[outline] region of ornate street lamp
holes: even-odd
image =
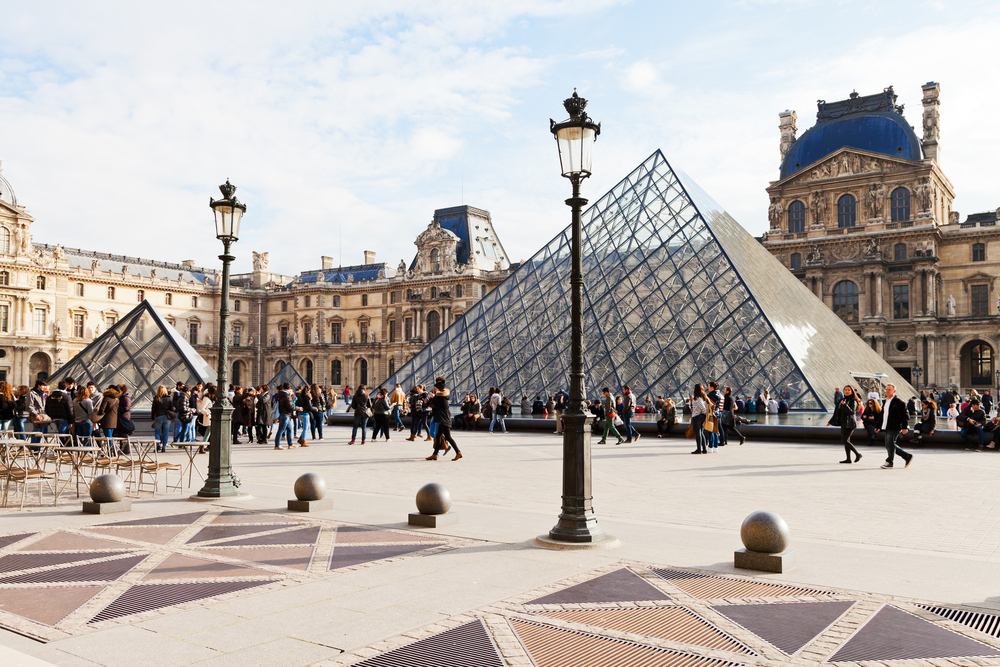
[[[582,234],[581,209],[588,201],[580,196],[580,186],[583,180],[591,175],[592,149],[601,128],[585,112],[587,102],[574,91],[573,95],[563,102],[570,119],[560,123],[550,120],[550,128],[557,142],[562,174],[572,182],[572,197],[564,201],[572,209],[571,288],[571,350],[570,405],[562,420],[564,430],[563,455],[562,509],[557,523],[548,534],[548,540],[564,543],[587,544],[611,540],[598,525],[592,503],[591,436],[584,410],[583,328],[582,299]]]
[[[915,388],[919,390],[920,386],[920,379],[923,373],[922,367],[918,363],[912,368],[912,373],[916,380],[916,386]]]
[[[217,498],[241,495],[234,484],[231,467],[231,418],[233,407],[227,395],[229,327],[228,322],[229,308],[230,264],[236,258],[230,254],[231,245],[238,240],[241,218],[247,207],[238,201],[234,195],[236,188],[227,180],[225,184],[218,186],[224,198],[217,200],[210,198],[210,206],[214,212],[217,238],[223,242],[224,252],[219,258],[223,263],[217,374],[217,399],[212,408],[208,474],[203,487],[196,495],[203,498]]]

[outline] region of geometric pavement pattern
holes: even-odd
[[[904,380],[717,203],[686,175],[672,168],[659,149],[582,213],[584,384],[591,396],[603,386],[620,387],[627,382],[636,393],[684,397],[694,383],[710,377],[744,395],[766,388],[785,397],[791,409],[828,409],[825,388],[851,382],[853,373],[886,373],[888,381],[907,387]],[[440,375],[448,378],[453,395],[484,393],[491,386],[502,387],[508,395],[530,395],[568,384],[570,365],[570,314],[571,229],[567,227],[395,372],[386,382],[410,387]]]
[[[981,613],[945,618],[951,610],[928,603],[866,593],[777,583],[748,576],[722,575],[620,561],[436,623],[430,627],[341,654],[317,664],[324,667],[453,666],[494,664],[497,649],[504,665],[512,667],[626,666],[711,667],[774,666],[841,663],[909,661],[898,667],[1000,666],[1000,639],[983,631],[997,627],[997,617]],[[625,596],[617,582],[644,592],[646,584],[656,592]],[[473,640],[472,629],[488,631],[490,642],[480,634]],[[452,642],[457,651],[447,651]],[[441,656],[459,656],[449,661]]]
[[[134,622],[175,610],[331,577],[349,569],[372,566],[392,559],[430,555],[475,541],[337,523],[294,515],[215,508],[206,510],[96,524],[72,529],[65,528],[0,536],[0,626],[42,640],[54,640],[117,624]]]

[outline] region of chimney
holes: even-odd
[[[364,264],[367,265],[374,264],[376,252],[374,251],[369,251],[365,250],[364,253]]]
[[[321,256],[321,265],[323,270],[329,270],[333,268],[333,261],[332,257],[326,256]]]
[[[783,162],[786,154],[796,140],[796,134],[797,130],[796,125],[797,115],[795,111],[786,111],[779,113],[780,147],[781,161]]]
[[[194,260],[183,260],[181,263],[183,267],[190,269],[194,268],[195,264]]]
[[[940,87],[938,83],[929,82],[922,87],[923,95],[923,137],[921,141],[925,159],[933,160],[940,163],[939,130],[939,99]]]

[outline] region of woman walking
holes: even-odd
[[[153,422],[153,430],[154,436],[158,443],[156,448],[156,452],[165,453],[167,445],[169,432],[170,415],[173,411],[168,388],[161,384],[157,389],[151,408],[151,418]],[[76,425],[79,430],[80,418],[78,409]],[[78,402],[80,392],[78,390]]]
[[[312,401],[311,393],[308,387],[304,385],[301,388],[297,398],[296,405],[298,409],[298,416],[300,420],[300,430],[299,437],[297,441],[301,447],[308,447],[306,440],[306,435],[311,423]],[[313,432],[313,437],[315,440],[315,432]]]
[[[856,463],[861,460],[862,456],[850,441],[851,436],[857,427],[856,417],[858,409],[858,398],[855,391],[851,385],[845,385],[843,392],[843,398],[839,404],[835,406],[833,415],[827,425],[839,426],[841,430],[841,439],[845,449],[846,459],[839,462],[845,464]],[[852,452],[855,457],[852,462]]]
[[[384,435],[386,441],[390,441],[389,430],[389,416],[392,408],[391,407],[384,388],[380,387],[377,391],[377,397],[372,408],[374,416],[375,425],[372,433],[372,440],[375,442],[380,432]]]
[[[202,442],[208,442],[210,438],[212,414],[211,411],[216,401],[217,395],[217,388],[213,385],[209,385],[198,402],[197,407],[199,414],[199,420],[198,431],[202,438]],[[199,448],[198,454],[206,453],[203,446]]]
[[[706,434],[704,428],[705,421],[709,407],[710,402],[706,393],[702,385],[699,383],[694,386],[693,396],[691,402],[691,428],[693,429],[696,443],[696,450],[691,454],[708,454]]]
[[[90,441],[93,431],[93,421],[94,411],[93,404],[89,397],[90,393],[88,387],[82,387],[77,389],[77,395],[73,404],[74,420],[74,446],[90,446]]]
[[[310,386],[311,399],[310,424],[312,439],[316,440],[318,435],[318,439],[322,440],[323,436],[323,418],[326,408],[326,401],[322,389],[315,383]]]
[[[431,403],[433,419],[437,422],[437,433],[434,439],[434,449],[432,455],[425,460],[437,460],[439,449],[443,448],[445,454],[448,450],[450,445],[456,452],[453,462],[464,457],[461,452],[451,433],[450,392],[446,387],[446,381],[444,377],[436,377]]]
[[[119,394],[114,387],[110,387],[103,392],[103,398],[97,411],[92,420],[99,425],[101,435],[107,438],[112,438],[117,425],[117,421],[119,404],[118,398]]]
[[[737,428],[738,420],[735,409],[735,401],[733,396],[731,387],[727,386],[724,388],[722,425],[727,433],[731,432],[737,436],[740,440],[739,445],[745,444],[745,438]]]
[[[489,404],[492,414],[490,423],[489,432],[493,434],[495,424],[499,421],[502,430],[506,435],[507,431],[504,420],[506,409],[501,391],[499,387],[493,387],[489,399]],[[509,405],[509,399],[506,404]]]
[[[348,407],[354,411],[353,427],[351,440],[348,444],[353,445],[356,441],[356,437],[359,425],[361,429],[361,443],[363,446],[366,442],[366,437],[367,421],[372,415],[372,402],[367,393],[365,385],[362,384],[357,387]]]

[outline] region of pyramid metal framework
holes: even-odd
[[[281,368],[267,384],[271,395],[275,395],[276,390],[285,382],[289,382],[292,387],[296,390],[307,383],[303,377],[296,371],[292,365],[286,362]]]
[[[586,394],[593,399],[604,385],[617,391],[627,382],[639,396],[688,397],[695,383],[716,380],[743,396],[766,390],[785,399],[794,410],[829,410],[834,388],[875,376],[896,384],[902,394],[913,390],[889,365],[686,175],[673,169],[658,150],[583,214],[584,336]],[[437,374],[447,377],[456,401],[466,392],[483,395],[494,384],[512,396],[550,395],[569,384],[570,346],[570,228],[566,228],[387,380],[387,386],[429,384]]]
[[[158,311],[147,301],[143,301],[53,374],[49,380],[51,387],[65,377],[73,377],[80,386],[92,381],[102,390],[110,385],[124,384],[129,387],[133,410],[149,409],[158,385],[173,387],[178,381],[191,385],[216,381],[216,372]]]

